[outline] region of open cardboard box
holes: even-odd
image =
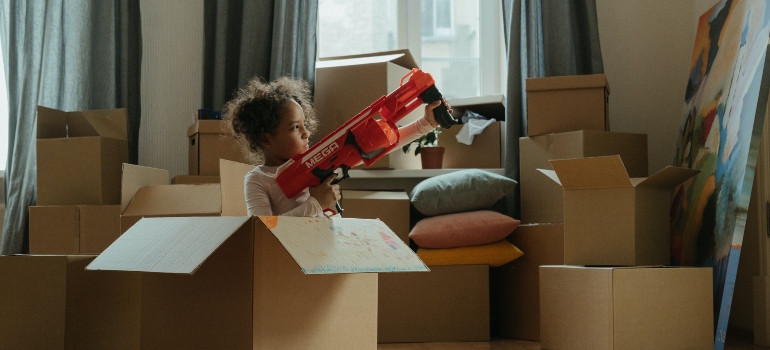
[[[697,174],[699,170],[681,168],[669,166],[647,178],[630,178],[620,156],[609,156],[556,160],[550,160],[554,170],[537,169],[564,187],[564,263],[568,265],[609,265],[620,266],[643,265],[670,265],[670,242],[669,213],[671,189]]]
[[[97,110],[66,112],[59,110],[38,106],[37,111],[37,183],[37,206],[56,205],[91,205],[118,204],[120,200],[120,178],[121,164],[128,161],[127,130],[127,109]]]
[[[311,137],[314,142],[318,142],[380,98],[400,87],[401,78],[418,65],[407,49],[359,55],[324,58],[316,64],[316,72],[314,96],[314,106],[322,121]],[[397,148],[371,165],[371,169],[381,168],[396,169],[421,169],[421,159],[412,153],[406,154]],[[403,126],[420,118],[424,112],[424,106],[420,106],[400,120],[396,125]]]
[[[174,349],[210,348],[249,349],[256,348],[277,349],[328,348],[377,349],[377,275],[369,272],[429,271],[416,254],[379,220],[324,218],[222,216],[217,217],[142,218],[93,261],[87,270],[142,271],[142,348]],[[243,194],[243,167],[231,173],[222,167],[222,206],[224,215],[244,215],[246,209]]]
[[[562,223],[564,215],[563,204],[563,188],[538,172],[539,168],[552,170],[549,160],[580,158],[613,155],[619,155],[630,177],[648,177],[648,151],[646,134],[610,132],[606,131],[582,130],[578,131],[567,132],[519,138],[520,162],[520,174],[521,220],[522,224],[535,223]]]
[[[479,114],[489,119],[493,118],[497,121],[484,128],[481,133],[474,136],[470,146],[457,141],[457,136],[463,128],[465,124],[457,124],[448,129],[443,129],[438,138],[439,146],[445,147],[442,168],[501,168],[503,156],[502,140],[505,133],[505,95],[491,95],[478,97],[453,99],[447,101],[453,109],[452,115],[460,121],[464,112],[468,110]]]

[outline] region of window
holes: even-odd
[[[348,0],[320,0],[319,5],[318,51],[320,57],[332,57],[393,50],[397,49],[397,32],[398,28],[397,5],[397,0],[368,0],[364,1]]]
[[[376,52],[408,48],[421,68],[433,76],[443,95],[448,98],[477,96],[503,93],[504,59],[502,31],[501,1],[470,0],[319,0],[318,52],[320,58]]]

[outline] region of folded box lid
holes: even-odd
[[[37,139],[98,136],[122,140],[127,140],[127,111],[125,108],[97,110],[66,112],[41,106],[38,106]]]
[[[224,159],[220,159],[220,173],[221,193],[222,215],[247,215],[247,209],[245,200],[244,185],[244,179],[247,173],[254,169],[253,165],[232,161]]]
[[[550,162],[554,170],[537,169],[545,174],[558,183],[565,189],[609,188],[632,187],[633,185],[619,155],[614,156],[577,158],[573,159],[551,160]]]
[[[265,226],[289,253],[305,274],[324,274],[374,272],[405,272],[430,271],[416,254],[379,220],[331,218],[317,218],[274,216],[253,218],[244,216],[143,218],[106,249],[88,266],[86,270],[107,270],[193,274],[217,248],[249,220],[255,220],[255,224]]]
[[[530,78],[526,79],[526,91],[540,91],[551,90],[574,89],[593,88],[604,87],[609,95],[610,88],[609,84],[604,74],[594,74],[590,75],[559,76],[540,78]]]
[[[169,173],[167,170],[141,166],[125,163],[122,166],[121,193],[121,213],[123,213],[138,191],[142,188],[148,186],[169,184]]]
[[[414,68],[419,68],[416,62],[408,49],[396,50],[356,55],[329,57],[320,59],[316,64],[316,68],[324,68],[346,66],[390,62],[410,70]]]
[[[212,253],[250,218],[241,216],[229,217],[187,217],[145,218],[141,219],[100,254],[86,269],[91,270],[108,270],[150,272],[181,274],[193,274]]]
[[[697,174],[699,170],[689,169],[669,166],[647,178],[630,178],[619,155],[555,160],[550,161],[554,170],[537,169],[566,189],[585,189],[635,187],[668,190]]]

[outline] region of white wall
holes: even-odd
[[[676,142],[683,111],[685,91],[699,16],[716,4],[718,0],[597,0],[600,39],[605,71],[611,88],[610,101],[610,125],[612,131],[644,133],[648,135],[649,171],[653,173],[673,163],[676,151]],[[753,328],[753,308],[751,294],[751,277],[757,274],[756,246],[744,245],[730,318],[730,327],[749,329]],[[746,239],[746,243],[757,240],[752,236]]]
[[[202,84],[203,16],[203,0],[169,1],[140,0],[143,42],[141,95],[142,111],[139,144],[139,165],[168,169],[171,177],[188,173],[187,129],[193,122],[193,115],[200,107]]]
[[[605,71],[610,87],[610,127],[612,131],[641,133],[648,134],[649,172],[653,173],[673,163],[676,150],[676,142],[682,111],[690,61],[694,45],[695,31],[693,16],[693,1],[643,0],[597,0],[600,40]]]

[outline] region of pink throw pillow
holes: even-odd
[[[500,213],[488,210],[482,210],[468,212],[449,214],[420,219],[408,235],[420,248],[452,248],[488,244],[502,240],[519,226],[520,221]]]

